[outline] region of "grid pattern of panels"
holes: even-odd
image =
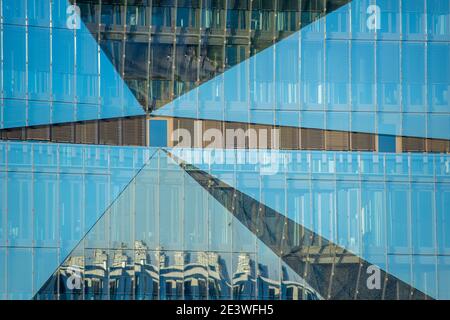
[[[447,155],[389,154],[298,151],[211,150],[172,149],[176,156],[208,173],[325,238],[349,250],[369,262],[379,266],[391,274],[432,296],[446,299],[450,297],[449,284],[449,266],[450,242],[448,205],[450,200],[450,160]]]
[[[89,232],[57,271],[49,279],[35,297],[39,299],[207,299],[315,299],[319,298],[311,288],[238,220],[183,170],[160,151],[139,173]],[[74,289],[69,278],[76,268],[80,275],[80,286]]]
[[[106,209],[111,202],[116,198],[136,173],[147,161],[153,151],[147,148],[114,148],[94,146],[30,143],[11,143],[0,143],[0,297],[5,298],[6,291],[10,299],[29,299],[67,255]]]
[[[274,125],[427,138],[450,140],[450,5],[447,1],[433,0],[410,1],[406,0],[356,0],[313,22],[288,38],[284,39],[210,81],[159,109],[154,114],[160,116],[185,117],[223,121],[233,121]],[[370,25],[371,18],[380,18],[380,23],[374,27]],[[376,11],[372,16],[367,11],[371,8]]]
[[[144,111],[98,44],[84,24],[78,21],[76,26],[69,24],[74,18],[74,9],[67,0],[1,0],[0,4],[1,21],[0,26],[2,59],[0,64],[1,82],[0,128],[9,128],[129,116],[143,115]]]

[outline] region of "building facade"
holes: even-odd
[[[0,299],[277,299],[300,300],[323,299],[450,299],[450,4],[441,0],[275,0],[0,0],[1,13],[0,178]]]

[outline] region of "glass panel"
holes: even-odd
[[[73,101],[75,97],[74,86],[75,82],[74,81],[74,59],[75,55],[74,48],[74,33],[72,30],[64,29],[59,29],[53,28],[52,41],[53,46],[52,51],[52,80],[53,96],[56,101],[64,101],[69,102]],[[53,118],[54,122],[60,122],[61,117],[58,117],[58,114],[54,112]],[[63,46],[59,45],[62,43],[66,44]],[[66,112],[70,112],[69,108]]]
[[[33,177],[31,173],[8,172],[7,190],[8,216],[8,244],[12,246],[31,246],[32,242],[33,219],[32,214],[32,195]]]
[[[28,32],[28,50],[29,54],[28,57],[28,91],[30,99],[50,100],[50,29],[44,28],[29,27]],[[30,119],[32,124],[34,119]]]
[[[232,257],[233,269],[233,300],[246,300],[255,299],[256,297],[255,272],[256,274],[255,265],[255,255],[242,252],[243,253],[233,253]]]
[[[33,205],[34,212],[34,235],[35,245],[45,247],[58,245],[58,237],[59,229],[58,223],[59,221],[57,204],[58,198],[58,176],[54,174],[34,173],[34,207]]]
[[[159,252],[146,251],[146,246],[142,245],[136,246],[135,257],[135,300],[154,300],[158,299],[159,289],[159,271],[160,265]]]
[[[219,299],[223,299],[228,300],[232,298],[231,283],[232,272],[231,257],[231,253],[220,253],[212,252],[208,254],[209,258],[208,267],[208,291],[209,299],[214,300]]]
[[[7,283],[8,299],[15,300],[26,300],[31,299],[33,293],[32,290],[33,273],[32,268],[33,268],[32,259],[32,249],[28,248],[8,248],[7,271]]]
[[[25,98],[27,90],[26,75],[26,39],[25,26],[3,25],[3,47],[4,51],[3,62],[3,72],[4,98]]]
[[[160,261],[160,300],[179,300],[183,298],[184,269],[185,263],[185,257],[183,252],[176,251],[174,252],[161,252]]]
[[[411,206],[412,214],[412,242],[414,253],[434,253],[436,248],[435,239],[435,229],[434,225],[435,221],[434,208],[434,184],[413,183],[411,192],[412,208]]]
[[[132,250],[110,250],[109,253],[108,265],[109,285],[109,294],[111,300],[132,300],[134,296],[135,268],[135,252]]]
[[[258,241],[258,276],[257,280],[258,286],[257,292],[258,292],[257,300],[276,300],[280,299],[281,294],[281,281],[280,258],[274,254],[275,253],[260,241]]]
[[[411,242],[410,228],[411,224],[410,213],[410,194],[408,184],[389,182],[386,187],[387,195],[387,210],[388,232],[388,248],[390,253],[411,253],[410,240]]]
[[[58,257],[58,248],[34,248],[33,271],[33,281],[34,291],[37,292],[42,288],[49,278],[49,275],[57,268],[59,264]],[[57,294],[48,291],[43,295],[38,296],[42,299],[46,299],[57,300]]]
[[[184,279],[184,300],[207,300],[208,272],[209,257],[207,252],[189,252],[185,254]]]

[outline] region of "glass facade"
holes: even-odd
[[[450,3],[440,0],[91,0],[0,0],[0,299],[73,300],[203,300],[450,299],[450,157]]]

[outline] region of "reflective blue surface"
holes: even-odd
[[[8,283],[8,298],[29,299],[63,260],[129,183],[139,170],[143,167],[155,150],[146,148],[114,148],[97,146],[9,142],[1,142],[0,150],[0,248],[7,249],[8,254],[7,269],[0,267],[1,273],[6,271],[1,283]],[[0,295],[7,294],[4,289]],[[30,261],[33,253],[34,260]],[[34,270],[34,278],[31,271]]]
[[[108,58],[103,52],[83,22],[79,18],[79,29],[68,29],[67,21],[73,16],[65,11],[72,5],[66,0],[52,1],[52,9],[50,14],[50,0],[41,1],[29,0],[2,0],[3,21],[2,26],[3,35],[1,46],[3,50],[3,62],[0,66],[3,75],[1,83],[2,86],[0,128],[8,128],[129,116],[143,115],[144,111]]]
[[[450,295],[448,279],[436,271],[445,266],[439,265],[438,256],[449,254],[448,239],[448,210],[446,206],[450,200],[450,157],[446,155],[319,152],[300,151],[228,150],[197,150],[176,148],[171,150],[176,156],[216,177],[327,239],[339,245],[435,298],[448,299]]]
[[[298,127],[445,139],[450,139],[450,11],[448,2],[439,0],[401,1],[376,1],[380,20],[378,28],[369,28],[372,15],[366,12],[375,1],[355,0],[305,27],[298,32],[262,51],[206,83],[180,97],[153,113],[168,116],[281,125]]]

